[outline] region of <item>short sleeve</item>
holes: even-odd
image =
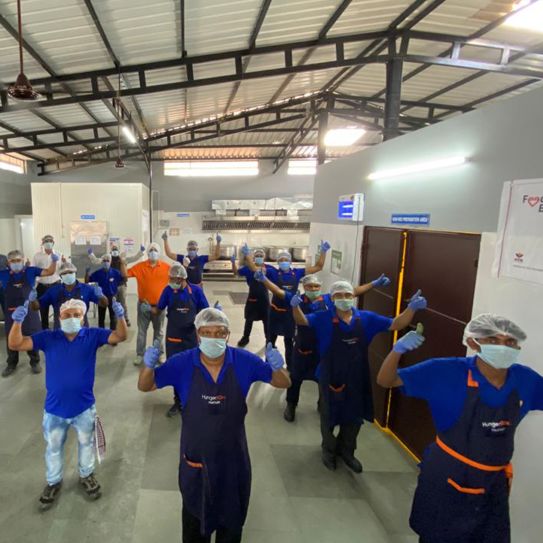
[[[139,278],[138,277],[139,273],[139,268],[138,263],[127,270],[127,277]]]
[[[199,258],[200,263],[202,266],[206,264],[209,260],[209,256],[207,255],[201,255],[197,258]]]
[[[300,281],[306,274],[306,269],[304,268],[295,268],[294,270],[297,280]]]
[[[33,344],[33,350],[39,350],[44,351],[47,346],[48,342],[48,336],[52,333],[48,330],[44,330],[31,335],[31,337]]]
[[[169,287],[166,287],[162,292],[159,300],[157,306],[158,309],[163,310],[169,305],[170,297],[170,291]]]
[[[98,280],[97,271],[94,271],[89,277],[89,282],[97,282]]]
[[[360,314],[364,328],[367,343],[371,342],[374,336],[382,332],[388,331],[393,321],[391,318],[368,311],[362,311]]]
[[[522,370],[520,379],[518,379],[520,392],[524,402],[524,408],[526,411],[535,410],[543,410],[543,377],[535,371],[525,366],[521,366]]]
[[[209,303],[203,289],[198,289],[197,294],[197,302],[198,310],[201,310],[209,307]]]
[[[402,392],[408,396],[425,400],[430,401],[437,395],[440,396],[444,386],[449,387],[451,382],[450,375],[450,364],[441,359],[429,359],[429,360],[398,370],[398,374],[403,381]],[[449,391],[443,391],[446,395]]]
[[[28,267],[26,272],[27,276],[27,277],[32,284],[38,276],[39,277],[40,277],[43,270],[41,268],[34,266],[30,266],[32,267]]]
[[[250,379],[250,384],[259,381],[270,383],[272,379],[272,375],[273,371],[270,365],[258,357],[255,356],[250,359],[251,366]]]
[[[108,344],[109,338],[112,332],[111,330],[107,329],[100,328],[96,328],[95,331],[95,335],[97,346],[98,347]]]
[[[239,268],[237,272],[239,276],[243,277],[248,278],[248,279],[252,277],[253,273],[248,266],[244,266],[240,268]]]
[[[163,388],[167,386],[175,386],[180,384],[180,371],[184,357],[177,355],[175,355],[170,358],[163,364],[155,369],[154,374],[155,383],[157,388]]]
[[[0,273],[0,283],[5,287],[9,280],[9,270],[1,270]]]
[[[176,256],[176,260],[180,263],[182,264],[184,259],[185,255],[181,254],[177,254]]]
[[[326,325],[327,324],[331,323],[331,319],[329,311],[318,311],[307,315],[306,314],[306,318],[308,322],[310,327],[314,329],[318,332],[321,332]]]

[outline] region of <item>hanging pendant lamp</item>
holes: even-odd
[[[21,0],[17,0],[18,29],[19,45],[19,50],[20,72],[15,83],[9,86],[7,91],[9,96],[17,100],[24,101],[32,101],[40,99],[41,95],[34,90],[30,82],[24,72],[23,55],[22,19],[21,14]]]

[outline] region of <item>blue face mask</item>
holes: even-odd
[[[254,260],[255,264],[261,266],[264,262],[264,257],[255,257]]]
[[[76,277],[75,273],[69,273],[61,275],[61,282],[66,285],[73,285],[76,281]]]
[[[76,334],[80,331],[81,327],[81,320],[78,318],[67,318],[60,321],[62,331],[67,334]]]
[[[197,255],[197,250],[188,250],[188,256],[191,258],[195,258]]]
[[[520,350],[503,345],[483,344],[478,344],[482,350],[477,355],[485,362],[497,369],[506,369],[519,362]]]
[[[290,262],[288,261],[282,261],[278,264],[281,271],[288,271],[290,268]]]
[[[334,304],[337,309],[341,311],[348,311],[352,309],[354,305],[354,299],[337,299],[339,300],[334,300]]]
[[[200,341],[199,348],[202,353],[207,357],[211,359],[215,359],[223,355],[226,349],[227,343],[227,339],[213,338],[200,337]]]
[[[15,273],[18,273],[22,271],[24,267],[24,263],[20,263],[16,262],[18,263],[12,263],[9,265],[11,270]]]

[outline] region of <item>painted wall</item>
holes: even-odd
[[[30,183],[35,179],[34,168],[30,163],[28,166],[28,173],[24,175],[6,171],[0,169],[0,218],[11,218],[17,214],[31,214],[31,196]]]

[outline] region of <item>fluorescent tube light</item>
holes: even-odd
[[[288,161],[288,166],[287,175],[315,175],[317,168],[317,161],[314,159],[292,159]]]
[[[514,7],[511,14],[504,23],[504,26],[543,33],[543,0],[538,1],[529,5],[529,0],[520,0]],[[521,8],[525,8],[520,11],[517,11]]]
[[[327,147],[344,147],[353,145],[357,141],[366,133],[366,130],[362,128],[343,128],[339,129],[332,129],[328,130],[325,136],[324,142]]]
[[[123,133],[130,143],[135,144],[137,143],[137,140],[135,136],[128,126],[124,126],[123,125],[122,130]]]
[[[164,175],[169,176],[192,177],[212,177],[257,176],[259,173],[259,164],[257,160],[246,160],[244,161],[168,161],[164,162]]]
[[[456,156],[430,162],[414,164],[400,168],[388,170],[382,170],[374,172],[368,175],[368,180],[377,180],[386,178],[390,178],[417,173],[457,166],[465,163],[467,159],[461,156]]]
[[[11,157],[6,156],[4,157],[0,157],[0,169],[13,172],[19,174],[25,174],[25,164],[23,160],[16,159]],[[16,152],[16,150],[13,151]]]

